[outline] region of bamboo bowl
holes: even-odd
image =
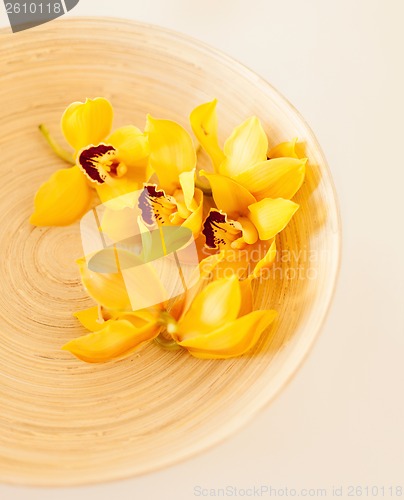
[[[75,485],[124,478],[149,472],[194,455],[235,432],[280,391],[305,358],[322,325],[333,294],[339,262],[340,230],[335,192],[327,165],[316,139],[298,112],[266,82],[230,58],[183,36],[151,26],[115,19],[79,19],[52,22],[42,27],[17,34],[0,31],[1,184],[0,189],[0,481],[33,485]],[[258,304],[279,310],[279,321],[263,337],[253,353],[238,359],[219,361],[200,361],[183,352],[167,352],[152,344],[123,360],[99,365],[84,364],[59,348],[68,340],[84,332],[70,313],[92,304],[81,285],[75,260],[82,252],[78,225],[64,228],[33,228],[28,222],[35,190],[60,164],[44,142],[36,127],[45,122],[60,141],[59,120],[64,108],[69,102],[102,95],[110,99],[116,111],[115,126],[131,123],[143,128],[146,113],[176,120],[184,125],[193,106],[217,96],[222,139],[228,136],[234,126],[253,113],[261,117],[272,144],[298,136],[304,143],[310,162],[306,181],[295,200],[302,206],[278,241],[281,259],[277,263],[277,273],[255,289]]]

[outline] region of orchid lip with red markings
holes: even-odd
[[[228,229],[233,228],[236,233],[239,230],[234,221],[228,220],[226,214],[216,209],[211,209],[208,216],[205,221],[202,232],[205,235],[206,245],[208,248],[217,249],[221,246],[226,246],[228,243],[225,238],[218,235],[221,231],[225,236],[226,232],[226,228],[222,226],[228,226]]]
[[[79,166],[88,178],[91,181],[98,184],[104,184],[108,174],[116,175],[119,162],[116,158],[115,153],[115,149],[113,146],[102,143],[96,146],[91,146],[83,149],[78,158],[78,162]]]
[[[167,207],[163,205],[162,201],[165,199],[166,205],[171,203],[174,210],[175,204],[171,202],[171,197],[167,196],[163,190],[158,189],[156,184],[144,184],[143,190],[139,197],[138,205],[142,213],[142,218],[145,223],[150,226],[154,225],[156,222],[164,225],[166,217],[163,217],[163,211],[167,212]]]

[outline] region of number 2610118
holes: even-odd
[[[41,2],[37,3],[31,2],[25,2],[21,3],[6,3],[6,10],[7,14],[59,14],[63,12],[61,3],[57,2],[51,3]]]

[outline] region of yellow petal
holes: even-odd
[[[131,207],[117,208],[106,205],[102,214],[101,227],[102,232],[108,237],[109,241],[115,242],[119,242],[128,238],[133,235],[133,228],[136,228],[137,214],[137,210]]]
[[[244,187],[227,176],[216,174],[210,174],[201,169],[200,176],[206,177],[209,181],[212,191],[213,198],[218,209],[224,211],[231,219],[236,219],[240,216],[248,213],[248,206],[256,202],[256,200],[252,194]]]
[[[257,229],[261,240],[267,240],[272,238],[286,227],[292,217],[299,207],[299,205],[289,200],[285,200],[281,198],[274,199],[266,198],[249,206],[250,214],[249,219],[251,220]]]
[[[197,238],[201,232],[203,219],[203,194],[201,190],[195,188],[195,193],[194,200],[196,205],[195,210],[191,214],[182,224],[182,226],[187,228],[191,230],[195,238]]]
[[[197,270],[201,282],[202,282],[209,278],[213,270],[225,257],[225,251],[221,251],[217,253],[204,258],[199,262],[198,271]]]
[[[253,116],[237,127],[236,127],[231,135],[227,140],[224,146],[225,159],[220,166],[219,173],[232,177],[239,174],[257,163],[263,161],[267,158],[268,140],[260,121],[257,117]]]
[[[196,297],[188,310],[178,324],[178,338],[182,340],[194,337],[211,331],[211,330],[237,318],[241,304],[241,293],[238,280],[234,275],[233,277],[215,281],[206,286]]]
[[[194,199],[195,189],[195,168],[191,171],[187,172],[182,172],[179,176],[179,180],[180,184],[183,194],[185,204],[187,209],[191,211],[195,210],[197,205]]]
[[[247,352],[254,347],[265,329],[273,322],[277,315],[277,311],[272,310],[266,311],[256,311],[241,317],[218,328],[207,334],[188,338],[177,343],[186,348],[195,357],[205,359],[224,359],[239,356]]]
[[[238,317],[244,316],[252,312],[254,308],[253,305],[253,294],[251,282],[251,279],[249,278],[239,281],[242,298],[242,302]]]
[[[254,244],[258,239],[258,232],[256,228],[252,222],[246,217],[241,217],[237,219],[237,221],[242,227],[242,238],[244,242],[250,245]]]
[[[174,121],[154,119],[149,115],[147,118],[146,131],[148,135],[150,150],[150,163],[151,167],[156,173],[159,179],[159,184],[169,195],[179,186],[179,175],[183,172],[192,171],[196,166],[196,152],[191,138],[188,132],[182,127]]]
[[[127,320],[131,322],[135,326],[139,328],[144,326],[147,323],[158,321],[158,317],[161,312],[162,308],[160,305],[157,305],[147,309],[141,309],[136,311],[126,312],[118,312],[112,311],[112,317],[121,320]]]
[[[86,267],[88,271],[93,273],[91,284],[97,290],[89,290],[89,286],[83,281],[89,292],[95,298],[94,293],[99,297],[95,299],[108,309],[135,310],[138,315],[138,310],[161,303],[168,298],[165,286],[169,284],[152,264],[147,261],[147,256],[143,251],[139,254],[139,240],[133,243],[135,248],[131,248],[129,243],[129,249],[118,247],[107,247],[93,254],[89,260]],[[164,255],[158,231],[152,231],[156,244],[154,250],[160,257]],[[104,295],[115,292],[116,297],[112,299]],[[130,300],[131,307],[126,306],[127,296]],[[116,290],[109,291],[110,286],[116,286]],[[124,246],[128,244],[124,241],[117,243]],[[112,300],[117,301],[116,307],[112,306]],[[160,241],[160,252],[157,247]],[[101,286],[105,286],[105,290],[101,290]],[[107,278],[112,284],[108,283]]]
[[[115,147],[118,151],[118,158],[128,167],[139,167],[139,163],[144,168],[146,164],[141,162],[149,156],[149,147],[147,135],[142,133],[137,127],[131,126],[125,126],[115,130],[107,139],[106,143]]]
[[[219,252],[204,258],[200,261],[198,266],[192,273],[188,282],[193,283],[190,288],[187,289],[186,293],[181,296],[170,311],[170,313],[177,321],[183,312],[188,310],[194,299],[201,291],[212,276],[212,272],[217,265],[224,257],[224,251]]]
[[[99,306],[95,306],[90,308],[73,313],[73,316],[76,317],[83,327],[91,331],[96,331],[102,328],[104,322],[100,321],[99,314]]]
[[[307,160],[306,158],[300,159],[284,157],[286,158],[277,158],[258,163],[249,169],[236,176],[235,180],[242,185],[255,196],[258,201],[264,198],[282,198],[291,199],[300,188],[304,180]]]
[[[101,273],[90,270],[87,265],[86,259],[82,258],[77,261],[83,285],[91,297],[97,302],[108,309],[125,310],[130,310],[132,309],[126,286],[121,272],[111,273]]]
[[[257,278],[264,275],[264,270],[270,268],[275,261],[276,257],[276,252],[277,252],[275,240],[274,240],[271,245],[264,257],[257,263],[252,274],[252,277]]]
[[[239,249],[232,247],[234,246],[228,247],[222,250],[223,254],[223,259],[217,264],[212,272],[214,279],[219,279],[234,274],[241,280],[247,278],[251,279],[253,277],[248,275],[259,260],[261,260],[265,255],[272,242],[258,240],[253,244],[246,244],[243,248]],[[240,281],[241,284],[244,281]]]
[[[216,99],[210,102],[205,103],[195,108],[190,115],[190,120],[193,131],[200,144],[210,157],[212,161],[216,171],[218,171],[220,165],[224,159],[224,154],[218,143],[218,123],[216,111],[217,100]]]
[[[141,265],[130,267],[126,267],[122,272],[131,302],[131,309],[136,310],[151,307],[159,308],[165,302],[174,296],[184,292],[184,288],[180,285],[176,285],[172,280],[174,264],[167,266],[167,262],[157,260],[153,262],[147,262]]]
[[[136,174],[135,176],[125,175],[124,177],[113,179],[110,176],[104,183],[95,185],[95,188],[102,203],[108,204],[111,200],[115,200],[116,203],[109,203],[110,208],[123,208],[125,204],[131,198],[125,199],[124,195],[134,193],[143,187],[143,183],[146,179],[145,175],[139,173],[139,178]]]
[[[90,331],[98,331],[106,325],[107,321],[115,319],[128,319],[136,326],[142,326],[147,321],[154,320],[155,316],[149,311],[143,310],[127,312],[112,310],[108,310],[100,306],[93,306],[93,307],[73,313],[73,315],[80,322],[83,327]]]
[[[137,327],[129,320],[123,319],[108,321],[104,327],[100,330],[75,339],[64,345],[62,349],[70,352],[80,359],[91,363],[108,361],[124,354],[128,354],[134,350],[140,347],[143,343],[151,340],[157,336],[160,328],[156,321],[143,324],[145,325],[141,327]]]
[[[217,264],[213,271],[213,275],[215,279],[222,279],[231,275],[235,275],[238,279],[242,279],[246,274],[247,270],[249,266],[249,254],[246,248],[241,250],[237,249],[231,248],[224,251],[224,259]]]
[[[215,268],[224,258],[224,250],[217,253],[204,258],[200,260],[197,268],[196,268],[191,276],[190,281],[192,283],[196,283],[190,288],[188,288],[184,298],[184,310],[188,310],[191,304],[194,299],[202,290],[206,283],[212,276],[212,272]]]
[[[113,117],[113,110],[109,101],[104,98],[96,98],[94,99],[86,99],[85,103],[79,102],[72,103],[65,111],[61,120],[61,125],[64,136],[71,146],[77,151],[86,146],[102,142],[107,136],[111,129]]]
[[[297,138],[295,138],[291,141],[281,143],[270,149],[268,153],[268,157],[272,159],[273,158],[287,157],[294,158],[299,158],[296,150]]]
[[[30,218],[31,224],[38,226],[63,226],[71,224],[79,219],[88,211],[92,199],[93,193],[79,167],[74,166],[69,168],[56,171],[45,183],[41,185],[35,196],[34,203],[34,212]]]

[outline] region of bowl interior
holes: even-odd
[[[17,34],[1,33],[0,76],[2,179],[0,186],[0,278],[2,285],[0,309],[0,481],[47,485],[80,484],[127,477],[156,469],[192,455],[231,434],[274,397],[300,365],[317,335],[331,300],[338,266],[340,229],[332,181],[321,150],[304,120],[271,86],[234,61],[191,40],[161,29],[125,21],[96,18],[53,22],[39,28]],[[272,275],[255,289],[258,306],[279,310],[279,321],[266,333],[253,353],[238,359],[222,361],[198,361],[184,352],[165,352],[153,344],[121,361],[94,366],[79,362],[59,347],[84,331],[70,314],[92,304],[82,287],[74,260],[82,254],[78,225],[65,228],[32,228],[28,222],[35,190],[55,170],[63,166],[45,144],[36,127],[45,122],[60,141],[59,120],[65,106],[71,102],[103,95],[112,101],[115,111],[114,127],[132,123],[143,129],[146,113],[176,120],[188,128],[188,115],[194,106],[217,96],[221,138],[225,139],[236,125],[254,113],[262,119],[271,145],[297,136],[304,144],[309,161],[307,180],[295,200],[302,206],[278,241],[279,257]]]

